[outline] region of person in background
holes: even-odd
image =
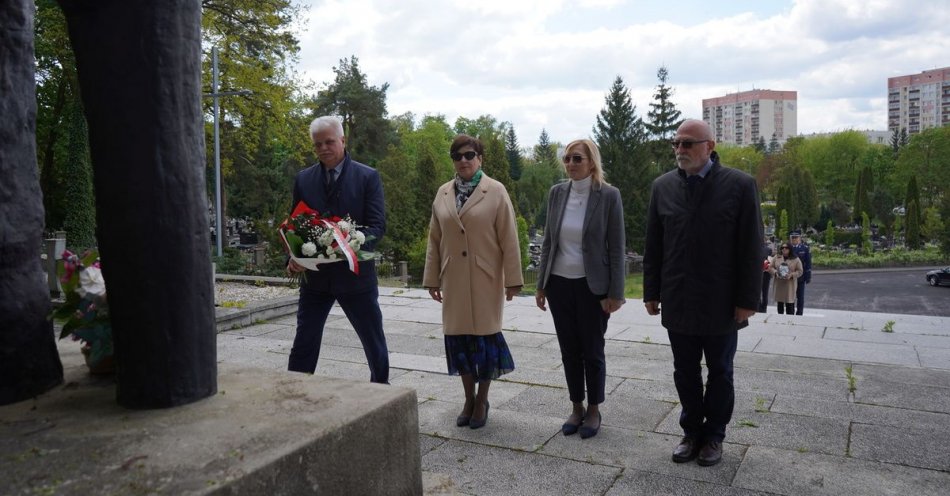
[[[378,283],[374,260],[359,261],[359,274],[352,273],[346,262],[323,264],[318,271],[308,271],[291,259],[286,267],[289,274],[307,273],[301,282],[296,334],[290,354],[288,367],[290,371],[314,373],[317,365],[325,323],[334,302],[338,302],[360,339],[369,365],[371,382],[388,383],[389,377],[388,348],[383,330],[382,315],[378,302]],[[366,235],[374,238],[362,246],[369,252],[382,237],[386,228],[382,182],[376,170],[352,159],[346,149],[346,141],[340,119],[330,116],[322,116],[312,121],[309,131],[319,162],[299,172],[294,181],[292,197],[294,207],[301,201],[324,216],[350,216]]]
[[[769,299],[769,293],[770,283],[773,276],[769,269],[771,262],[771,257],[774,255],[771,241],[765,237],[763,245],[763,252],[762,283],[761,298],[759,302],[758,311],[759,313],[763,313],[767,312],[767,306]]]
[[[812,265],[809,247],[802,240],[802,236],[801,231],[795,230],[790,232],[790,240],[794,254],[800,259],[803,269],[803,274],[800,282],[797,286],[795,303],[796,303],[795,315],[803,315],[805,298],[805,286],[810,283],[811,279]]]
[[[550,304],[573,412],[562,426],[564,436],[579,432],[582,439],[598,434],[602,417],[600,407],[605,399],[606,366],[604,337],[610,315],[624,304],[625,260],[625,243],[623,209],[619,190],[605,181],[598,147],[592,140],[582,139],[568,143],[563,159],[565,170],[570,180],[553,186],[549,194],[547,220],[541,249],[536,296],[536,305],[546,312],[546,300]],[[585,382],[587,403],[586,413],[584,408]]]
[[[734,405],[733,365],[739,329],[747,326],[759,303],[761,287],[763,228],[755,179],[740,170],[723,166],[714,150],[715,140],[707,123],[690,118],[681,124],[671,143],[678,167],[654,180],[648,209],[644,260],[644,304],[649,315],[662,315],[662,324],[668,331],[673,356],[674,380],[682,407],[680,423],[685,435],[673,450],[672,461],[681,463],[696,459],[701,466],[715,465],[721,461],[726,428],[731,419]],[[704,389],[701,365],[704,357],[708,372]]]
[[[477,139],[460,133],[452,142],[449,153],[456,169],[456,177],[440,187],[433,201],[423,282],[433,299],[443,304],[442,312],[448,374],[460,374],[465,398],[463,408],[456,421],[458,427],[482,428],[487,422],[490,406],[488,395],[492,380],[514,370],[514,361],[501,330],[504,303],[519,293],[523,284],[520,249],[514,210],[507,191],[501,183],[487,176],[482,170],[483,144]]]
[[[774,298],[777,304],[777,313],[793,315],[795,311],[795,304],[798,281],[803,274],[802,264],[795,254],[790,243],[783,243],[778,252],[772,259],[768,272],[775,277]]]

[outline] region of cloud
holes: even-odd
[[[300,72],[319,84],[333,81],[332,67],[342,58],[356,55],[371,84],[389,83],[388,102],[390,113],[442,113],[450,119],[490,114],[500,121],[512,121],[523,145],[533,143],[544,126],[554,140],[564,141],[588,135],[612,82],[619,74],[629,87],[639,113],[645,116],[655,87],[657,67],[666,65],[674,102],[688,118],[701,115],[701,99],[754,88],[797,91],[799,95],[798,132],[804,133],[853,127],[886,128],[886,78],[950,65],[950,39],[944,26],[950,25],[950,6],[942,2],[879,0],[855,3],[849,0],[807,0],[768,2],[737,0],[720,5],[694,0],[663,4],[641,0],[489,0],[477,2],[353,0],[313,0],[301,38]]]

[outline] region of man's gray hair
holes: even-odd
[[[321,116],[312,121],[309,128],[309,134],[312,140],[316,133],[328,129],[332,129],[336,132],[338,137],[344,136],[344,132],[341,120],[334,116]]]

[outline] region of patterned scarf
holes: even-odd
[[[456,203],[457,211],[460,211],[481,180],[483,174],[480,168],[474,175],[470,181],[464,181],[457,173],[455,177]]]

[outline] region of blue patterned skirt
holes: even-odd
[[[477,381],[493,380],[514,370],[514,362],[511,353],[501,331],[494,334],[485,336],[467,335],[446,335],[444,339],[445,343],[448,373],[452,375],[473,375]]]

